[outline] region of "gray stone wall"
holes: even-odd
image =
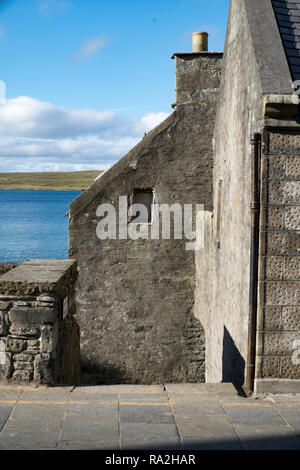
[[[262,198],[260,234],[259,293],[258,326],[256,372],[256,379],[300,379],[300,367],[297,353],[300,349],[300,130],[296,123],[294,128],[277,128],[266,130],[264,134],[264,139],[262,163]],[[293,343],[298,340],[298,347]]]
[[[96,216],[97,207],[103,203],[112,203],[118,208],[118,196],[126,196],[130,199],[134,189],[152,188],[157,203],[202,204],[212,210],[212,137],[218,93],[214,77],[220,77],[222,55],[197,54],[195,58],[188,55],[188,59],[176,58],[177,75],[181,77],[194,59],[194,72],[196,76],[205,68],[207,75],[206,88],[201,90],[201,84],[195,80],[194,99],[184,103],[178,103],[174,112],[168,119],[145,137],[141,143],[115,165],[70,205],[69,256],[78,260],[79,274],[76,291],[78,316],[81,332],[81,349],[85,381],[97,383],[151,383],[192,381],[204,381],[204,333],[201,325],[194,315],[195,270],[194,253],[185,249],[185,240],[110,240],[100,241],[96,235],[96,227],[99,220]]]
[[[214,178],[213,215],[207,212],[205,220],[205,247],[196,257],[197,275],[196,314],[206,331],[206,380],[210,382],[231,381],[240,386],[244,383],[245,369],[247,362],[249,304],[250,264],[250,213],[251,179],[250,139],[252,133],[262,133],[264,126],[264,95],[272,94],[271,108],[278,113],[285,101],[290,114],[295,112],[295,102],[290,98],[292,81],[272,6],[271,1],[251,0],[231,0],[223,67],[214,137]],[[291,289],[284,295],[294,297],[295,293]],[[273,98],[280,93],[280,101]],[[290,138],[286,146],[293,144]],[[276,328],[282,329],[280,322]],[[261,348],[261,335],[258,347]]]
[[[214,138],[214,176],[213,217],[207,213],[205,247],[196,257],[197,269],[197,317],[205,327],[206,335],[206,381],[211,382],[231,381],[241,385],[244,379],[244,371],[247,353],[249,301],[250,221],[250,140],[251,132],[259,132],[259,122],[262,118],[262,92],[260,76],[255,56],[247,12],[243,0],[233,0],[231,4],[224,56],[224,60]],[[205,296],[206,291],[211,294]]]
[[[74,284],[76,277],[76,263],[68,261],[35,261],[23,263],[0,277],[0,349],[2,353],[0,363],[0,383],[30,383],[51,385],[60,384],[75,384],[80,382],[79,329],[73,317],[75,305],[74,298]]]
[[[216,96],[215,96],[218,91],[220,83],[220,59],[223,54],[210,52],[204,52],[200,53],[178,53],[174,55],[176,74],[176,85],[175,93],[176,105],[202,101],[215,103]]]

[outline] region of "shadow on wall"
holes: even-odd
[[[245,374],[245,362],[226,327],[224,325],[223,344],[222,369],[222,382],[231,382],[238,389],[236,390],[241,390],[244,384]]]
[[[114,367],[110,364],[103,363],[101,364],[94,364],[82,358],[81,363],[82,370],[81,381],[81,385],[110,385],[127,384],[132,383],[128,377],[126,377],[126,374],[119,369]]]
[[[200,322],[194,315],[190,308],[185,317],[185,322],[181,329],[176,330],[174,339],[171,335],[164,339],[165,343],[169,348],[169,344],[177,344],[179,352],[175,351],[177,355],[172,355],[172,346],[169,350],[169,355],[163,352],[165,359],[161,361],[159,367],[155,359],[155,354],[160,358],[161,353],[159,341],[152,340],[152,345],[157,351],[152,357],[147,357],[148,346],[145,339],[136,347],[137,343],[132,342],[131,358],[122,354],[121,345],[119,351],[119,360],[118,362],[112,358],[112,362],[107,361],[97,352],[99,359],[99,363],[96,357],[90,357],[81,350],[81,369],[82,385],[106,385],[129,384],[139,384],[148,385],[166,383],[205,383],[205,337],[203,328]],[[142,332],[153,327],[148,325],[142,317],[134,318],[132,315],[131,319],[136,331],[138,327],[142,327]],[[138,313],[138,308],[133,311]],[[135,368],[132,366],[134,360]]]

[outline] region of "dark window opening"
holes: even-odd
[[[131,201],[132,206],[136,204],[140,204],[144,206],[145,209],[141,211],[134,211],[130,216],[129,221],[135,223],[151,223],[152,219],[153,189],[134,189],[132,196]]]

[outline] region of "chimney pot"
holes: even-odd
[[[208,50],[208,33],[206,32],[196,32],[192,34],[193,46],[193,52],[196,53],[203,52],[207,52]]]

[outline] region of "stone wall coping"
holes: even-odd
[[[61,288],[65,278],[71,275],[72,271],[77,272],[77,264],[76,260],[30,260],[22,263],[15,268],[0,276],[0,294],[15,293],[15,292],[28,294],[37,292],[56,292]]]
[[[13,269],[18,265],[21,263],[15,262],[0,262],[0,276],[3,275],[9,271]]]
[[[268,118],[287,119],[296,119],[298,114],[300,100],[298,95],[294,94],[270,94],[264,96],[263,104],[264,106],[264,116]]]
[[[196,52],[198,53],[192,52],[182,52],[174,53],[171,58],[173,59],[176,57],[184,58],[188,58],[193,59],[199,57],[216,55],[214,56],[221,58],[224,56],[223,52],[207,51],[203,51],[205,52]]]

